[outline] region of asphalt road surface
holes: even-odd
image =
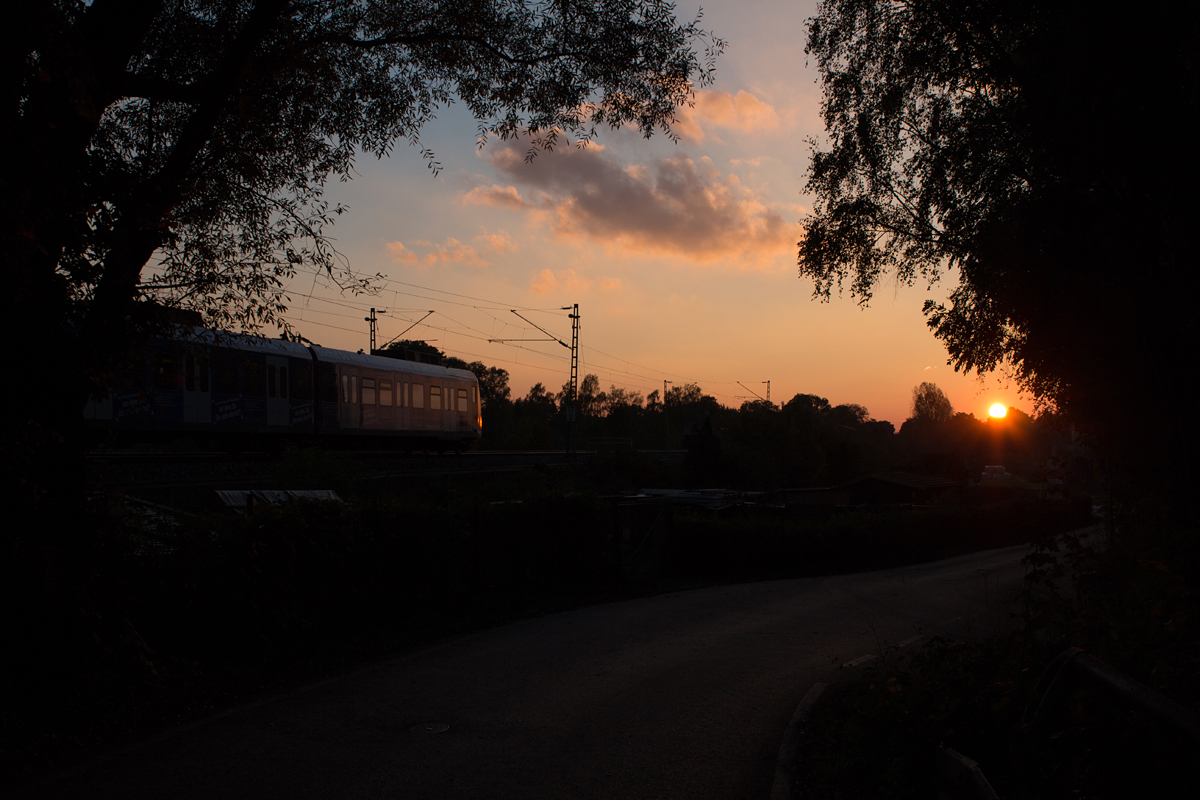
[[[27,797],[148,798],[690,798],[768,798],[779,745],[797,703],[815,681],[829,681],[840,665],[922,634],[978,635],[1001,625],[1020,585],[1022,548],[1008,548],[928,564],[877,572],[719,587],[596,606],[524,621],[446,641],[357,672],[236,709],[74,770],[21,793]]]

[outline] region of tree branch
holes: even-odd
[[[520,58],[512,56],[479,36],[426,32],[425,33],[392,35],[368,40],[358,39],[349,35],[327,36],[312,41],[310,45],[337,44],[366,49],[382,46],[395,45],[416,45],[454,42],[475,45],[504,61],[514,65],[529,66],[566,57],[582,57],[586,54],[573,50],[561,50],[548,52],[532,58]]]
[[[116,81],[116,89],[124,97],[140,97],[146,99],[181,103],[198,106],[209,92],[207,87],[194,84],[180,84],[155,77],[126,72]]]
[[[181,197],[185,179],[198,155],[210,139],[214,128],[232,97],[236,94],[256,50],[284,12],[289,0],[262,0],[253,9],[220,65],[207,80],[203,98],[183,128],[170,155],[161,170],[147,182],[139,200],[134,202],[114,228],[114,245],[105,258],[105,268],[96,292],[93,318],[113,313],[115,307],[135,293],[139,272],[161,243],[168,216]]]

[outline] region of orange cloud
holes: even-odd
[[[512,186],[503,187],[494,184],[490,186],[478,186],[465,194],[461,200],[466,204],[471,204],[522,209],[529,206],[520,195],[516,187]]]
[[[773,131],[779,127],[780,119],[773,106],[760,100],[752,94],[740,89],[736,95],[718,91],[697,91],[693,107],[680,109],[679,122],[674,128],[682,138],[698,143],[705,139],[707,128],[720,127],[745,133]]]
[[[514,251],[518,248],[507,231],[500,230],[495,233],[485,231],[473,239],[480,247],[464,243],[454,237],[448,237],[444,243],[438,244],[425,240],[413,240],[410,245],[426,250],[423,257],[400,241],[388,243],[386,248],[391,260],[396,263],[415,265],[419,263],[429,266],[441,263],[456,263],[479,267],[488,267],[492,264],[484,258],[486,254],[501,254]]]
[[[592,285],[591,281],[578,275],[574,269],[561,270],[557,275],[550,269],[542,269],[530,287],[535,294],[542,295],[558,290],[582,292],[587,290]]]
[[[785,221],[779,210],[764,203],[752,189],[743,185],[736,174],[723,175],[705,158],[697,162],[687,157],[665,158],[647,166],[623,166],[608,154],[590,149],[564,149],[542,154],[532,162],[526,162],[519,147],[510,145],[492,152],[490,162],[516,182],[535,189],[544,199],[535,207],[545,214],[556,233],[564,238],[584,238],[634,253],[652,253],[676,256],[700,263],[724,260],[744,265],[776,260],[778,256],[789,254],[799,234],[798,225]]]
[[[418,257],[414,252],[410,250],[400,241],[387,243],[386,248],[391,260],[396,263],[409,264],[414,264],[418,261]]]
[[[491,264],[482,258],[474,246],[465,244],[449,236],[443,244],[435,245],[425,242],[416,242],[433,248],[423,258],[424,264],[431,265],[439,263],[461,263],[472,266],[487,267]]]
[[[474,241],[479,242],[485,251],[500,254],[516,251],[517,247],[508,233],[502,229],[490,234],[485,231],[483,234],[474,237]]]

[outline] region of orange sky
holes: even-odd
[[[447,108],[422,134],[422,145],[433,148],[444,169],[433,178],[417,151],[401,146],[388,160],[360,159],[354,181],[331,187],[327,198],[350,207],[332,231],[338,248],[359,274],[383,274],[375,297],[343,295],[310,276],[291,285],[291,319],[305,336],[324,345],[356,350],[368,346],[366,309],[388,309],[379,319],[382,343],[431,310],[437,312],[405,336],[432,340],[448,353],[508,368],[515,396],[539,381],[556,390],[567,379],[567,351],[556,343],[498,344],[487,339],[542,336],[508,311],[512,308],[552,309],[579,302],[582,320],[581,369],[599,375],[602,386],[619,385],[648,392],[668,381],[692,380],[730,406],[749,394],[737,381],[763,394],[770,379],[772,400],[782,403],[800,391],[865,405],[875,418],[903,423],[914,384],[931,379],[944,389],[956,409],[983,417],[994,402],[1032,410],[1011,385],[955,374],[920,313],[929,288],[882,286],[867,310],[846,296],[826,304],[811,300],[812,285],[796,277],[795,254],[800,221],[812,202],[803,192],[808,156],[806,137],[820,137],[819,90],[803,54],[804,24],[814,4],[785,2],[744,5],[727,2],[704,6],[705,24],[730,43],[712,86],[681,116],[678,145],[661,136],[647,142],[631,132],[606,132],[588,149],[562,148],[526,163],[521,144],[493,142],[478,150],[475,123],[460,107]],[[564,312],[539,310],[523,314],[569,341],[570,324]],[[931,289],[940,298],[950,289],[946,280]]]

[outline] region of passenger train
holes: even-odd
[[[291,437],[350,442],[366,437],[405,449],[463,450],[470,441],[481,437],[481,407],[477,377],[467,370],[332,349],[324,347],[197,328],[183,331],[172,340],[155,340],[144,358],[103,398],[88,403],[84,422],[95,431],[110,431],[124,439],[193,438],[229,446]]]

